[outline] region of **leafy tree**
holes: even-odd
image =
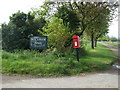
[[[2,35],[3,41],[2,40],[3,45],[3,49],[9,51],[11,51],[15,49],[29,49],[29,40],[30,36],[34,36],[39,35],[41,34],[37,31],[39,31],[43,32],[42,28],[45,24],[46,23],[44,18],[37,18],[30,12],[27,14],[26,14],[22,12],[18,11],[19,12],[15,13],[11,16],[10,17],[10,22],[7,24],[3,24],[2,27],[2,31],[3,37]]]
[[[53,15],[54,11],[53,10],[54,6],[54,2],[46,1],[47,2],[43,2],[45,3],[39,7],[41,8],[32,8],[32,13],[35,17],[39,18],[37,17],[41,18],[45,18],[48,19],[49,18]]]
[[[74,36],[72,35],[76,33],[77,35],[77,31],[79,30],[77,30],[79,27],[79,20],[75,11],[70,9],[69,10],[69,6],[65,5],[62,6],[57,8],[57,12],[55,13],[55,17],[57,17],[63,20],[63,24],[67,27],[68,27],[69,30],[67,31],[71,33],[71,35],[66,42],[65,46],[68,47],[71,45],[72,38],[70,37]]]
[[[105,35],[101,37],[97,40],[107,40],[107,41],[111,38],[107,35]]]
[[[25,46],[26,38],[25,40],[23,35],[24,29],[20,28],[19,29],[17,28],[16,27],[13,23],[9,23],[7,24],[2,24],[2,46],[3,50],[10,51],[12,51],[14,49],[23,49]]]
[[[117,38],[113,36],[108,39],[110,40],[117,40]]]
[[[70,36],[71,32],[70,34],[68,27],[65,26],[62,19],[56,18],[58,17],[54,17],[49,20],[51,21],[48,21],[46,25],[43,29],[46,33],[44,34],[47,35],[49,39],[48,38],[49,42],[48,40],[49,44],[49,46],[52,48],[56,48],[58,52],[59,50],[59,53],[65,53],[66,49],[65,50],[65,45],[67,40]]]
[[[22,12],[18,11],[19,12],[15,13],[11,16],[10,17],[10,21],[14,23],[17,27],[21,27],[26,25],[27,18],[27,14],[26,14]]]
[[[97,29],[97,31],[96,31],[96,27],[95,25],[96,25],[99,26],[100,24],[97,25],[96,22],[99,22],[102,21],[99,19],[99,21],[98,20],[99,17],[104,17],[104,19],[101,20],[104,20],[108,23],[109,21],[113,19],[114,12],[115,10],[118,6],[118,2],[111,3],[107,2],[63,2],[65,3],[61,2],[56,4],[58,4],[58,10],[56,14],[56,16],[62,19],[63,19],[64,24],[67,26],[69,26],[70,30],[73,30],[71,31],[75,33],[73,34],[79,35],[81,37],[85,31],[86,33],[88,29],[89,31],[90,29],[91,34],[92,48],[94,48],[94,39],[96,39],[96,40],[103,34],[107,32],[107,29],[105,29],[106,26],[102,26],[105,28],[103,29],[101,29],[101,31]],[[98,33],[95,35],[94,36],[95,31],[96,33],[98,30]],[[102,22],[101,25],[103,25]],[[52,3],[55,4],[57,3]],[[94,25],[93,25],[91,24],[95,24]],[[91,26],[93,27],[90,27]]]
[[[79,20],[77,16],[75,11],[68,9],[68,6],[64,6],[66,5],[62,6],[57,9],[58,11],[55,16],[56,16],[61,19],[63,19],[63,21],[64,25],[69,27],[70,31],[69,29],[70,32],[75,32],[79,26]]]
[[[95,22],[97,18],[101,16],[102,15],[108,16],[107,19],[113,19],[112,15],[113,17],[113,14],[114,10],[115,12],[115,8],[117,8],[118,3],[117,2],[113,3],[103,2],[80,2],[76,3],[78,2],[73,2],[72,6],[74,10],[75,8],[76,12],[78,12],[79,17],[80,21],[80,25],[81,29],[80,30],[80,35],[79,33],[80,37],[82,35],[84,31],[86,31],[87,28],[89,28],[87,27],[91,25],[91,23]]]
[[[111,38],[110,36],[106,34],[107,35],[103,35],[105,36],[99,38],[98,40],[108,40],[106,41],[111,40],[117,40],[117,38],[112,36]]]
[[[99,17],[97,17],[95,21],[90,24],[89,23],[88,30],[85,31],[87,32],[90,37],[91,35],[91,44],[92,42],[91,46],[94,50],[94,44],[96,48],[97,44],[97,39],[102,36],[106,34],[108,31],[109,24],[110,20],[108,17],[109,17],[110,12],[108,12],[108,15],[101,14]],[[95,42],[94,43],[94,41],[95,41]]]

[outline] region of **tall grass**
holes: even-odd
[[[78,63],[75,56],[75,52],[69,54],[69,55],[62,57],[63,56],[59,57],[57,56],[53,53],[46,55],[46,53],[40,53],[36,51],[32,50],[18,50],[13,53],[8,53],[10,52],[3,51],[2,56],[2,73],[9,74],[17,74],[26,75],[43,76],[58,76],[71,75],[78,74],[84,72],[89,72],[99,70],[103,70],[109,68],[111,63],[115,61],[116,59],[116,58],[111,51],[107,48],[101,45],[98,45],[98,47],[94,49],[94,50],[89,47],[86,48],[86,50],[88,53],[82,57],[80,57],[80,61]]]

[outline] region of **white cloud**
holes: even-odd
[[[109,27],[109,31],[108,35],[111,37],[115,37],[118,38],[118,21],[114,20],[116,21],[113,21],[111,25]]]
[[[0,23],[8,22],[9,20],[9,16],[10,16],[14,13],[15,13],[19,10],[25,12],[26,13],[31,10],[31,8],[35,7],[34,8],[41,6],[39,5],[43,5],[42,4],[44,0],[1,0],[0,3],[0,12],[1,10],[0,19]]]

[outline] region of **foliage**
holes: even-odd
[[[104,43],[117,47],[120,47],[120,42],[116,41],[104,41]]]
[[[101,16],[97,17],[95,21],[94,21],[90,24],[89,24],[87,28],[88,28],[86,31],[86,32],[91,38],[92,45],[91,43],[91,45],[94,50],[94,46],[96,43],[98,38],[99,38],[107,33],[108,33],[108,29],[110,20],[109,15],[110,15],[110,11],[108,10],[105,15],[105,13],[99,15]],[[98,10],[103,8],[101,7],[97,8]]]
[[[117,38],[115,37],[110,37],[109,40],[117,40]]]
[[[10,21],[14,23],[17,27],[21,27],[26,25],[27,17],[28,16],[24,13],[19,11],[18,12],[14,14],[11,16],[10,17]],[[33,18],[34,18],[34,17],[33,16]]]
[[[64,53],[66,50],[65,51],[65,46],[66,42],[71,35],[72,33],[69,32],[68,29],[69,31],[68,27],[64,26],[63,21],[62,19],[58,19],[57,17],[54,17],[50,19],[47,23],[47,25],[42,29],[46,32],[45,35],[47,35],[49,39],[48,38],[49,42],[48,40],[50,47],[56,48],[60,53]]]
[[[85,31],[88,35],[90,35],[91,36],[92,46],[94,49],[94,39],[97,43],[97,39],[102,36],[106,34],[107,33],[108,33],[109,22],[111,22],[111,21],[114,17],[113,18],[114,14],[114,13],[116,9],[119,5],[118,6],[118,2],[111,3],[105,2],[63,2],[65,3],[61,2],[57,2],[59,3],[52,3],[55,7],[56,5],[57,11],[55,12],[55,16],[57,16],[59,18],[63,19],[63,21],[64,25],[68,27],[70,32],[74,33],[75,34],[80,36],[81,37]],[[71,41],[70,40],[69,38],[67,43]],[[69,45],[70,47],[70,44]]]
[[[104,2],[60,2],[53,2],[47,1],[49,2],[44,2],[44,4],[37,9],[32,9],[32,11],[27,14],[24,13],[19,11],[15,13],[10,16],[10,21],[8,24],[4,24],[2,25],[3,41],[2,40],[4,50],[10,51],[14,49],[29,49],[29,37],[31,36],[35,36],[40,35],[40,36],[44,35],[48,35],[50,38],[50,48],[54,47],[58,49],[59,49],[60,52],[64,52],[67,47],[71,47],[71,41],[72,41],[71,37],[74,35],[78,35],[82,38],[84,32],[85,32],[89,35],[91,35],[94,31],[94,39],[96,39],[96,40],[100,37],[106,34],[108,30],[107,27],[110,25],[108,24],[113,18],[114,12],[117,7],[118,7],[118,3],[116,2],[112,3]],[[47,23],[46,27],[45,27],[46,21]],[[44,27],[44,31],[42,28]],[[54,19],[51,18],[55,17],[54,18]],[[56,21],[55,19],[56,17]]]
[[[69,32],[74,32],[75,33],[77,29],[78,27],[79,29],[79,20],[75,11],[73,10],[68,9],[68,6],[64,5],[62,6],[57,8],[57,10],[58,12],[54,15],[61,19],[63,19],[63,21],[64,25],[68,27],[70,29]]]
[[[2,48],[5,50],[10,51],[17,48],[18,49],[22,49],[24,45],[25,48],[26,45],[25,44],[26,40],[23,35],[25,34],[23,34],[24,30],[24,27],[23,29],[21,28],[17,29],[19,28],[15,28],[17,27],[12,23],[9,23],[7,26],[6,24],[2,25]]]
[[[18,11],[19,12],[15,13],[11,16],[10,15],[10,20],[8,24],[2,24],[2,40],[3,38],[2,42],[3,50],[12,51],[15,49],[28,49],[29,47],[29,40],[30,36],[42,35],[41,33],[38,33],[38,30],[42,32],[43,32],[42,28],[45,24],[46,23],[44,18],[34,18],[36,17],[29,12],[30,13],[26,14],[22,12]]]
[[[79,35],[81,36],[83,33],[84,32],[85,32],[89,25],[90,27],[91,23],[93,23],[97,21],[97,18],[104,16],[108,17],[106,19],[110,20],[114,18],[112,17],[111,12],[113,15],[113,13],[115,9],[116,7],[117,9],[117,2],[113,3],[115,4],[110,4],[107,2],[72,2],[74,3],[70,3],[69,5],[71,4],[72,9],[77,11],[75,12],[78,14],[80,23],[80,29],[81,27]]]
[[[57,76],[72,75],[79,74],[85,72],[89,72],[99,70],[103,70],[108,68],[109,66],[110,68],[110,64],[116,60],[115,56],[113,56],[113,53],[107,48],[101,45],[100,45],[94,50],[93,50],[88,47],[85,49],[89,52],[88,53],[86,56],[82,57],[80,57],[80,62],[77,62],[75,55],[75,53],[71,53],[65,57],[57,57],[52,53],[46,55],[46,53],[40,53],[36,51],[30,50],[19,50],[13,52],[15,53],[8,53],[10,52],[3,51],[2,56],[2,73],[7,74],[18,74],[25,75],[42,76]]]
[[[98,40],[117,40],[117,38],[115,37],[110,37],[109,35],[105,35],[105,36],[99,38]]]
[[[109,40],[110,37],[107,35],[104,36],[99,38],[98,40]]]
[[[39,7],[41,8],[32,8],[32,14],[36,16],[34,17],[47,18],[48,19],[49,18],[53,15],[54,11],[53,13],[54,4],[53,6],[54,2],[46,1],[43,3],[44,4]]]

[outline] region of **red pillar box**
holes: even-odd
[[[72,37],[73,41],[73,48],[80,48],[80,45],[79,36],[75,35],[77,36],[74,36]]]

